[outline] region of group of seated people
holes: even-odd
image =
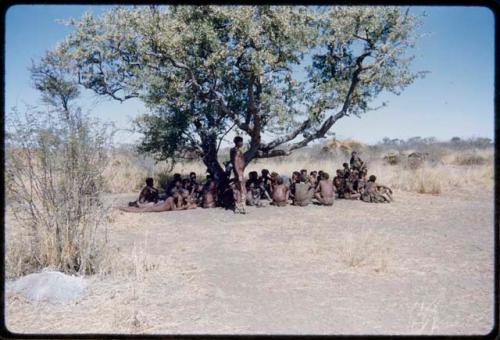
[[[343,163],[343,169],[336,170],[336,175],[332,180],[327,172],[321,170],[308,172],[308,170],[294,171],[291,177],[281,176],[277,173],[262,168],[260,176],[257,171],[251,171],[245,184],[246,192],[246,205],[260,207],[264,206],[263,200],[267,200],[272,205],[281,207],[290,204],[297,206],[306,206],[313,203],[319,205],[332,206],[335,199],[361,200],[365,202],[380,203],[393,201],[391,188],[376,183],[376,178],[373,174],[367,178],[367,168],[364,162],[353,151],[350,163]],[[226,192],[230,192],[230,198],[237,197],[235,193],[237,189],[232,180],[224,191],[218,190],[216,181],[208,174],[203,184],[199,183],[195,173],[191,172],[188,178],[183,178],[177,173],[164,189],[164,194],[154,187],[152,178],[146,179],[146,185],[141,191],[139,197],[136,201],[130,202],[128,207],[122,207],[121,210],[131,212],[154,212],[174,210],[193,209],[197,207],[210,208],[223,205],[223,198],[218,195],[227,196]]]
[[[336,170],[336,175],[331,181],[328,173],[321,170],[308,172],[306,168],[299,171],[294,171],[291,177],[285,179],[274,172],[270,174],[267,169],[263,169],[260,176],[256,171],[249,172],[249,178],[246,182],[247,195],[246,204],[252,206],[263,206],[261,199],[267,199],[275,206],[283,206],[289,203],[298,206],[306,206],[312,203],[328,206],[333,205],[334,199],[342,199],[361,200],[367,202],[380,203],[393,201],[391,189],[386,186],[376,183],[376,176],[372,175],[367,178],[367,167],[357,154],[353,152],[350,164],[344,162],[343,169]]]

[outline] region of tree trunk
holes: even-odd
[[[225,169],[221,166],[217,158],[217,152],[216,137],[208,137],[203,139],[203,151],[204,155],[202,159],[207,168],[208,172],[217,183],[217,203],[219,206],[223,206],[227,208],[231,208],[231,204],[228,204],[227,200],[224,200],[224,194],[228,195],[227,194],[226,190],[229,186],[229,176],[225,173]]]

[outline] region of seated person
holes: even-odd
[[[191,182],[189,178],[183,178],[182,181],[182,189],[187,190],[190,194],[191,192]]]
[[[171,191],[175,188],[178,190],[182,185],[182,179],[180,174],[179,173],[175,173],[173,176],[173,179],[169,182],[165,188],[165,190],[167,197],[171,196],[173,191]]]
[[[355,183],[354,189],[361,194],[363,193],[367,180],[365,175],[364,177],[364,172],[359,172],[358,175],[358,179]]]
[[[147,178],[146,181],[146,185],[141,191],[137,200],[132,202],[129,202],[129,206],[141,207],[140,206],[141,204],[150,203],[157,203],[159,199],[159,194],[158,189],[154,188],[154,182],[153,178]]]
[[[210,179],[204,186],[203,189],[203,196],[202,207],[205,208],[214,208],[216,207],[217,197],[217,190],[216,183],[215,181]]]
[[[257,182],[251,182],[250,184],[246,186],[247,191],[246,194],[247,195],[246,200],[246,204],[250,206],[253,206],[262,207],[263,205],[261,201],[261,189]]]
[[[300,170],[301,177],[302,175],[306,180],[307,183],[308,179],[308,173],[307,169],[304,169]]]
[[[196,201],[196,202],[201,204],[202,200],[202,188],[201,184],[197,181],[197,176],[195,172],[190,172],[189,178],[190,180],[190,185],[191,191],[190,191]]]
[[[321,170],[319,170],[317,174],[316,181],[316,188],[318,184],[322,177],[324,172]]]
[[[341,169],[337,169],[336,172],[337,175],[334,177],[333,181],[333,185],[338,198],[344,198],[343,194],[344,190],[345,180],[343,177],[343,172]]]
[[[269,174],[269,170],[265,169],[261,169],[261,175],[259,178],[260,185],[265,190],[263,190],[261,198],[265,198],[271,200],[270,196],[271,188],[271,178]]]
[[[290,193],[289,195],[292,200],[294,199],[295,193],[295,185],[298,183],[300,183],[300,172],[296,171],[294,171],[290,180],[289,181],[289,189]]]
[[[364,202],[375,203],[389,203],[391,200],[387,197],[379,192],[378,185],[374,182],[376,182],[376,176],[372,175],[369,178],[362,195],[361,194],[361,198]],[[380,187],[386,188],[388,188],[384,186]]]
[[[245,184],[247,191],[252,183],[258,186],[259,178],[257,171],[250,171],[248,175],[249,177]]]
[[[119,210],[127,212],[139,213],[146,212],[160,212],[177,210],[177,202],[181,198],[180,193],[176,192],[170,197],[168,197],[165,201],[146,206],[141,207],[133,206],[122,207],[118,207]]]
[[[347,163],[343,163],[342,175],[344,179],[346,179],[350,176],[350,172],[351,170],[349,168],[349,164]]]
[[[311,171],[308,177],[308,181],[314,189],[316,187],[317,181],[318,172],[316,171]]]
[[[278,176],[276,179],[276,182],[277,183],[273,184],[272,194],[272,198],[273,200],[271,204],[278,206],[286,206],[288,202],[287,203],[289,196],[289,191],[286,185],[285,185],[282,177]]]
[[[181,210],[194,209],[197,207],[196,203],[193,199],[188,190],[184,189],[179,190],[180,197],[177,201],[177,210]]]
[[[293,200],[293,205],[300,206],[306,206],[311,203],[312,198],[314,194],[314,189],[309,182],[306,182],[306,178],[304,176],[300,176],[299,181],[298,183],[295,183],[295,194]]]
[[[334,190],[333,185],[330,181],[329,178],[329,174],[323,171],[321,179],[318,184],[315,194],[315,197],[321,205],[323,205],[328,206],[333,205],[334,199]]]
[[[357,187],[358,176],[358,172],[356,171],[351,171],[351,173],[349,177],[345,182],[343,193],[344,198],[349,199],[358,200],[361,196],[361,194],[354,189],[355,185]]]
[[[276,172],[272,172],[270,176],[270,193],[272,196],[273,189],[274,191],[274,186],[276,185],[279,174]]]
[[[259,182],[259,177],[257,171],[250,171],[249,174],[249,179],[246,181],[245,186],[247,191],[247,195],[246,200],[247,204],[251,206],[257,206],[259,207],[263,205],[260,201],[262,196],[262,190],[264,190],[264,184]]]

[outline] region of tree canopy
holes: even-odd
[[[153,154],[159,159],[176,159],[192,152],[202,157],[210,172],[221,175],[222,170],[217,160],[217,152],[222,138],[232,129],[237,129],[249,138],[249,148],[244,152],[247,164],[251,159],[285,155],[325,136],[339,119],[351,115],[359,116],[373,109],[371,105],[381,92],[387,91],[398,94],[424,72],[411,72],[411,50],[418,36],[416,28],[421,20],[406,9],[395,7],[334,7],[280,6],[151,6],[132,8],[115,7],[99,18],[87,13],[77,20],[66,21],[76,29],[53,50],[48,52],[32,69],[35,85],[49,97],[64,101],[64,95],[72,97],[78,94],[77,87],[81,86],[121,102],[137,97],[146,104],[150,112],[136,121],[144,136],[139,149]]]

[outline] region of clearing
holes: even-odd
[[[494,247],[493,190],[469,192],[464,191],[436,196],[396,191],[393,204],[369,204],[359,201],[337,200],[333,207],[278,207],[249,208],[248,215],[237,215],[222,209],[198,209],[189,211],[137,214],[114,211],[109,233],[111,243],[120,247],[122,255],[133,265],[135,272],[125,276],[89,277],[89,287],[84,297],[74,302],[63,304],[30,301],[13,293],[7,293],[6,324],[10,331],[21,333],[142,333],[335,334],[486,334],[493,327]],[[113,205],[123,205],[136,196],[123,194],[108,197]]]

